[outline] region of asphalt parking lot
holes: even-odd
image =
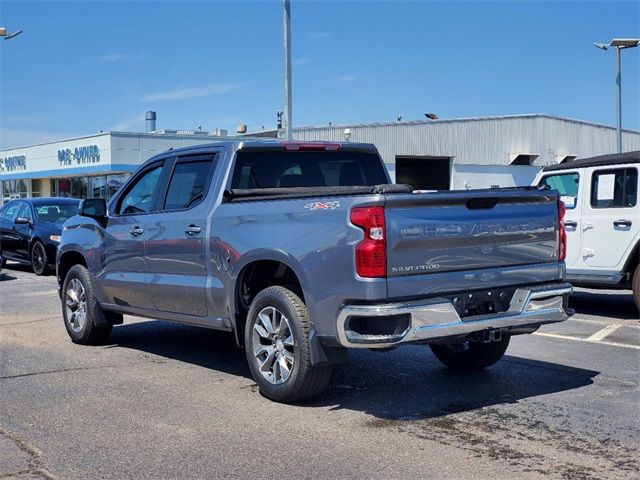
[[[110,343],[93,348],[71,344],[63,326],[54,277],[36,277],[25,267],[9,264],[0,280],[0,479],[151,478],[157,479],[228,478],[493,478],[636,479],[640,470],[640,316],[628,292],[576,292],[571,303],[578,313],[566,323],[544,326],[537,334],[514,338],[504,360],[481,374],[452,373],[441,366],[426,347],[411,346],[384,353],[361,351],[350,353],[349,362],[337,368],[329,391],[317,400],[295,406],[272,403],[259,395],[241,353],[227,334],[166,323],[125,317],[125,324],[114,329]]]

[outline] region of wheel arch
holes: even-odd
[[[622,272],[630,275],[630,282],[636,269],[640,263],[640,239],[638,239],[630,254],[625,263]]]
[[[82,265],[86,268],[88,268],[88,263],[84,254],[76,250],[68,250],[62,253],[61,253],[56,263],[57,279],[60,292],[61,291],[64,280],[68,272],[73,266],[78,264]]]
[[[235,280],[233,284],[233,293],[229,307],[232,311],[232,321],[237,343],[243,345],[244,327],[249,305],[258,292],[269,286],[277,285],[285,287],[297,294],[305,304],[309,300],[306,287],[306,279],[294,259],[282,252],[271,252],[267,254],[263,254],[247,256],[244,261],[236,263],[232,276]]]

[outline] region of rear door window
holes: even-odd
[[[276,150],[254,151],[238,151],[235,164],[232,185],[233,189],[293,188],[300,187],[374,186],[388,183],[384,168],[378,155],[372,153],[340,151],[336,152],[291,152]]]
[[[168,211],[187,209],[199,204],[205,197],[213,169],[214,162],[212,156],[207,157],[201,157],[184,160],[180,159],[175,165],[168,187],[163,210]]]
[[[593,172],[591,184],[591,206],[594,208],[630,208],[635,206],[637,202],[638,188],[638,170],[635,168],[620,168],[614,169],[600,170]]]

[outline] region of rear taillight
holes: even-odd
[[[567,238],[566,231],[564,223],[564,219],[566,211],[566,207],[563,201],[558,200],[557,234],[558,254],[558,260],[561,261],[565,260],[566,256],[567,244]]]
[[[352,224],[363,229],[364,233],[364,239],[355,247],[355,260],[356,272],[360,277],[375,278],[379,278],[386,277],[386,233],[385,226],[384,207],[358,207],[351,211],[350,219]]]

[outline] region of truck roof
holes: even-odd
[[[542,171],[555,171],[587,167],[598,166],[617,165],[621,164],[636,163],[640,162],[640,150],[616,154],[611,154],[592,157],[582,159],[551,166],[544,167]]]
[[[228,137],[208,143],[177,148],[168,150],[152,157],[148,161],[163,155],[169,151],[179,153],[197,152],[220,146],[230,147],[234,150],[247,149],[276,148],[288,145],[310,146],[331,145],[339,145],[339,149],[344,149],[366,151],[377,152],[376,148],[373,144],[356,142],[308,141],[302,141],[268,138],[241,136],[236,137]]]

